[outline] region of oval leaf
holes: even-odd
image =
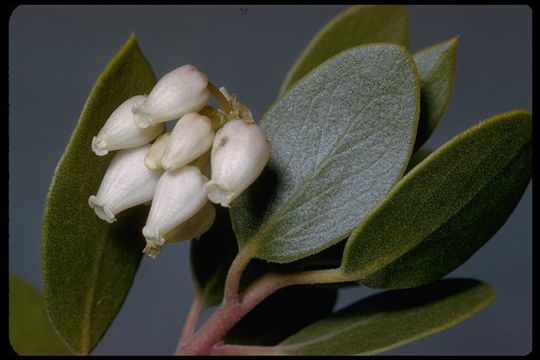
[[[337,289],[315,287],[303,285],[284,288],[267,298],[231,329],[224,338],[225,342],[234,344],[257,345],[271,346],[276,344],[313,322],[331,314],[337,298]]]
[[[395,43],[407,47],[409,36],[408,20],[405,8],[401,6],[372,6],[361,5],[352,7],[336,17],[320,30],[311,41],[292,67],[282,85],[279,96],[281,96],[299,80],[323,62],[337,54],[345,50],[361,45],[380,42]]]
[[[491,287],[476,280],[464,279],[448,279],[424,287],[412,289],[387,291],[370,297],[354,304],[325,319],[316,322],[287,339],[276,348],[276,353],[300,355],[354,355],[379,353],[406,344],[449,328],[468,318],[491,302],[495,294]]]
[[[99,76],[85,105],[74,133],[55,171],[45,207],[42,234],[42,270],[44,282],[44,293],[51,321],[59,333],[75,353],[88,354],[101,338],[119,310],[130,287],[139,263],[144,242],[141,231],[147,210],[140,207],[120,214],[117,222],[111,225],[99,219],[88,205],[88,197],[96,193],[112,156],[97,157],[91,149],[91,140],[99,131],[111,113],[124,101],[134,95],[148,93],[156,81],[152,70],[132,35]]]
[[[400,181],[388,196],[353,233],[348,241],[344,252],[343,271],[350,278],[354,278],[371,287],[382,288],[399,288],[416,286],[430,282],[442,277],[460,265],[476,252],[504,223],[517,204],[531,178],[532,166],[532,117],[528,111],[515,111],[493,117],[465,131],[440,148],[418,165]]]
[[[21,279],[10,274],[9,277],[9,337],[11,345],[16,352],[20,355],[66,355],[71,354],[57,335],[50,323],[46,311],[45,302],[42,296],[32,285]]]
[[[416,63],[421,83],[421,109],[415,148],[419,148],[429,137],[437,126],[448,104],[454,83],[456,63],[456,53],[458,36],[447,41],[429,47],[418,52],[413,55]]]
[[[231,215],[233,226],[241,248],[249,245],[255,256],[273,262],[290,262],[318,252],[345,238],[351,231],[387,193],[404,172],[413,146],[419,111],[419,86],[415,66],[406,49],[393,44],[376,44],[363,46],[346,51],[323,64],[302,80],[285,96],[272,106],[260,123],[272,145],[271,159],[261,177],[231,205]]]

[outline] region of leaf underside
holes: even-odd
[[[240,248],[250,246],[256,257],[269,261],[282,263],[294,261],[321,251],[346,237],[352,230],[386,194],[402,175],[409,159],[416,132],[419,108],[419,84],[414,64],[406,49],[390,44],[373,44],[348,50],[327,61],[303,79],[290,91],[273,105],[260,123],[272,146],[271,159],[261,177],[231,205],[231,217]]]
[[[448,105],[454,82],[456,63],[456,54],[458,38],[456,37],[445,41],[422,50],[413,55],[419,74],[421,85],[421,108],[418,128],[415,145],[415,149],[419,148],[430,136],[437,126]]]
[[[56,169],[49,191],[45,207],[42,231],[42,271],[47,309],[53,325],[74,353],[89,354],[104,334],[119,310],[130,288],[139,263],[144,242],[141,231],[147,210],[143,207],[134,208],[119,214],[117,223],[109,224],[99,219],[88,205],[88,197],[96,193],[112,156],[98,157],[91,151],[91,140],[99,131],[111,113],[125,100],[135,95],[148,93],[156,82],[154,73],[138,46],[133,34],[99,76],[88,98],[70,141]]]

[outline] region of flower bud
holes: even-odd
[[[136,126],[133,120],[134,115],[131,110],[133,106],[138,105],[143,103],[146,97],[142,95],[137,95],[123,102],[110,116],[97,136],[93,137],[92,142],[92,150],[99,156],[107,155],[109,151],[131,148],[143,145],[148,143],[160,135],[164,130],[164,124],[160,124],[142,129]]]
[[[166,147],[162,161],[163,167],[167,170],[175,170],[188,164],[202,155],[211,148],[215,133],[212,129],[212,125],[209,118],[195,113],[188,113],[179,120],[172,131],[170,139]]]
[[[122,150],[115,155],[106,171],[99,189],[96,196],[90,196],[88,202],[90,207],[93,208],[98,217],[110,223],[116,221],[115,215],[124,210],[131,207],[148,202],[153,198],[155,188],[162,172],[148,169],[144,163],[144,158],[151,145],[146,145],[137,148]]]
[[[165,152],[165,149],[169,141],[171,133],[167,132],[157,138],[155,142],[151,146],[148,152],[145,157],[144,162],[146,166],[150,169],[154,170],[163,169],[162,163],[162,159]]]
[[[207,201],[207,195],[204,185],[208,178],[203,176],[198,168],[193,166],[186,166],[176,171],[163,173],[157,184],[151,207],[146,224],[142,231],[147,241],[147,247],[144,252],[150,255],[155,254],[166,240],[164,235],[180,225],[197,213],[203,207]]]
[[[132,108],[135,123],[138,127],[145,128],[151,125],[171,120],[179,119],[185,114],[191,112],[196,112],[203,108],[208,101],[210,93],[207,88],[208,82],[207,76],[192,65],[184,65],[170,72],[161,78],[152,90],[145,101],[142,104],[136,105]]]
[[[211,179],[206,185],[209,200],[225,207],[229,207],[230,202],[242,192],[259,176],[270,157],[270,144],[261,128],[255,123],[238,119],[227,122],[217,133],[214,140],[211,157],[211,169],[212,175]]]
[[[215,220],[216,214],[215,208],[213,204],[207,201],[203,208],[185,222],[169,232],[164,236],[166,243],[172,243],[179,242],[190,239],[194,239],[199,237],[210,229]]]

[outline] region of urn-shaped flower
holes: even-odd
[[[158,247],[165,243],[165,235],[186,221],[193,216],[204,206],[207,201],[207,194],[204,185],[208,179],[203,175],[197,167],[191,166],[186,166],[176,171],[170,172],[164,172],[157,184],[151,207],[146,224],[142,231],[148,244],[147,249],[150,251],[154,247]]]
[[[165,75],[160,79],[142,104],[136,105],[132,108],[135,123],[138,127],[145,128],[152,125],[166,121],[179,119],[185,114],[191,112],[196,112],[203,108],[208,101],[210,93],[207,88],[208,82],[207,76],[192,65],[184,65],[172,71]]]
[[[92,140],[92,150],[99,156],[107,155],[109,151],[131,148],[147,144],[164,132],[164,124],[159,124],[142,129],[135,125],[133,118],[132,107],[143,103],[146,97],[142,95],[137,95],[123,102],[110,116],[98,134]]]
[[[115,155],[106,171],[97,194],[89,197],[89,206],[93,208],[98,217],[110,223],[116,221],[115,215],[122,211],[131,207],[148,202],[152,199],[159,179],[162,171],[155,171],[148,168],[144,163],[144,158],[151,145],[146,145],[137,148],[121,150]]]
[[[228,208],[230,202],[246,189],[259,176],[269,159],[271,146],[262,129],[255,123],[238,119],[227,122],[216,134],[213,144],[211,158],[211,179],[206,185],[210,201]]]

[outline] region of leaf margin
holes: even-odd
[[[435,150],[419,163],[414,166],[391,190],[386,196],[371,212],[357,228],[353,231],[348,239],[343,252],[342,262],[340,268],[345,278],[362,283],[363,280],[377,273],[411,251],[418,246],[422,244],[423,240],[413,246],[409,246],[407,250],[375,270],[365,271],[361,273],[346,270],[346,258],[350,250],[353,236],[358,238],[364,228],[372,219],[376,217],[381,210],[381,208],[385,208],[389,198],[400,192],[402,188],[408,185],[410,181],[409,178],[414,177],[416,173],[422,171],[427,165],[430,159],[437,158],[450,146],[459,141],[463,138],[469,136],[470,133],[475,131],[479,128],[484,126],[489,121],[494,120],[498,120],[504,117],[517,115],[528,116],[532,119],[532,112],[526,109],[517,109],[493,115],[466,129],[449,140],[444,144]]]
[[[407,48],[408,48],[410,40],[410,31],[407,10],[403,5],[364,5],[354,5],[338,14],[327,22],[323,27],[318,29],[316,33],[302,50],[299,56],[295,59],[293,64],[289,69],[278,91],[278,98],[284,96],[288,90],[289,90],[316,68],[325,62],[329,59],[342,52],[360,45],[350,46],[327,58],[323,61],[300,77],[293,81],[292,79],[305,60],[307,59],[312,51],[320,41],[320,38],[324,36],[338,24],[354,14],[357,11],[368,8],[383,7],[381,6],[392,7],[401,12],[405,20],[405,30],[404,41],[401,43],[394,43]],[[362,43],[361,45],[373,44],[373,42],[369,42],[367,43]]]
[[[455,318],[450,321],[433,328],[429,331],[417,335],[399,342],[371,351],[360,352],[344,354],[323,354],[326,355],[370,355],[379,354],[425,338],[453,327],[470,318],[491,304],[495,298],[496,294],[496,289],[487,283],[475,279],[467,278],[450,278],[441,280],[423,287],[427,288],[440,286],[440,283],[463,282],[475,283],[474,287],[478,287],[485,292],[487,296],[480,302],[463,314]],[[386,290],[368,296],[334,313],[328,317],[319,321],[324,321],[335,316],[339,316],[351,308],[357,306],[361,303],[369,302],[389,294],[398,292],[415,291],[426,291],[421,287],[417,288],[393,290]],[[295,348],[294,342],[292,345],[284,344],[288,340],[307,328],[307,327],[288,338],[279,344],[273,349],[276,354],[283,355],[300,355],[294,352],[289,352],[282,351],[288,347]],[[436,301],[444,301],[450,297],[437,298]],[[313,340],[306,340],[301,342],[310,342]],[[465,290],[470,291],[471,287]],[[452,293],[451,296],[457,295]],[[309,327],[316,323],[312,323]]]
[[[420,76],[415,62],[413,56],[406,47],[395,43],[387,42],[375,42],[364,44],[346,49],[328,58],[310,71],[300,79],[281,96],[275,100],[263,115],[259,123],[261,126],[265,124],[268,115],[288,94],[320,68],[346,53],[363,47],[378,46],[382,45],[395,47],[399,49],[410,66],[412,70],[414,80],[415,100],[415,114],[410,138],[408,142],[408,154],[404,160],[399,174],[394,182],[393,186],[387,191],[390,192],[406,173],[409,162],[414,153],[414,146],[417,134],[421,105],[421,89]],[[352,230],[343,236],[337,237],[332,241],[325,243],[325,245],[312,252],[306,253],[303,257],[290,259],[290,257],[285,261],[274,261],[252,253],[255,258],[279,264],[284,264],[299,260],[317,254],[338,243],[347,240],[356,227],[355,225]],[[244,246],[240,243],[237,227],[237,222],[233,220],[235,211],[239,211],[233,205],[230,209],[233,230],[237,240],[239,250],[242,251],[250,245]],[[362,221],[366,221],[367,215]],[[375,207],[369,212],[373,212]],[[250,242],[248,239],[244,241]],[[258,233],[258,231],[254,235]]]

